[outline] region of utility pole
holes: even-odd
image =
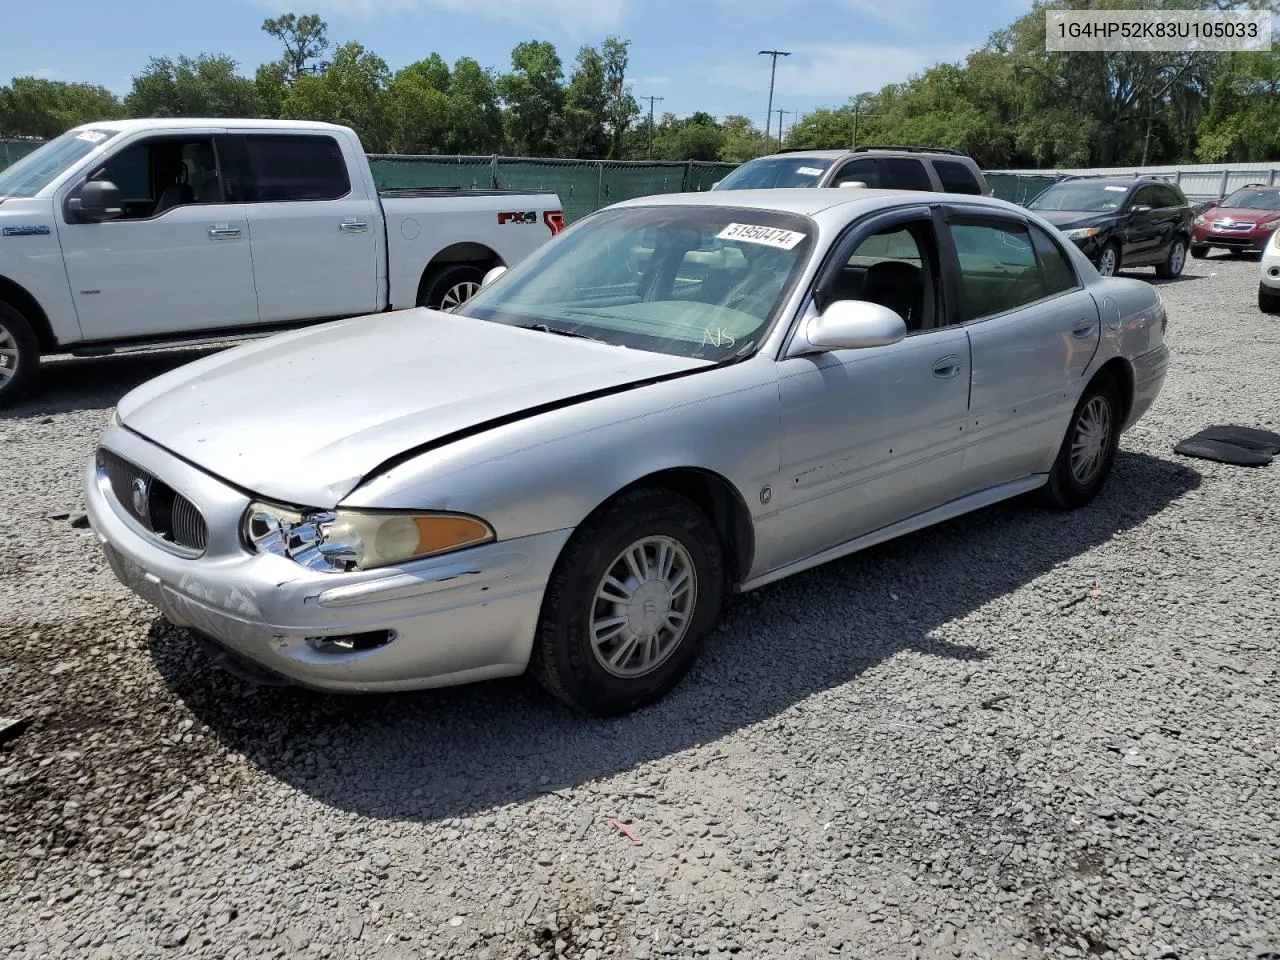
[[[766,142],[770,137],[770,131],[773,112],[772,103],[776,73],[776,64],[779,56],[789,56],[791,52],[776,50],[761,50],[758,55],[768,55],[772,57],[771,77],[765,131]]]
[[[792,114],[795,112],[782,109],[773,111],[779,115],[779,123],[778,146],[781,151],[783,144],[783,116]]]
[[[653,158],[654,117],[654,105],[655,101],[661,101],[666,98],[660,97],[648,96],[650,97],[640,97],[639,99],[648,100],[650,104],[649,119],[649,137],[648,154],[649,160]]]

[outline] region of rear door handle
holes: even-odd
[[[208,237],[213,240],[230,239],[240,238],[241,234],[241,228],[229,225],[216,225],[208,227]]]
[[[953,378],[960,372],[961,366],[961,362],[960,357],[953,355],[949,355],[934,362],[932,369],[935,376],[942,379],[948,379]]]
[[[366,221],[355,219],[347,219],[340,222],[339,229],[343,232],[366,232],[368,225]]]
[[[1072,329],[1072,336],[1077,339],[1087,339],[1093,335],[1095,325],[1092,320],[1085,319],[1076,322]]]

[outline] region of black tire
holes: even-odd
[[[1077,509],[1090,503],[1102,489],[1111,471],[1119,444],[1122,405],[1119,386],[1109,372],[1103,371],[1096,375],[1084,392],[1074,410],[1056,459],[1050,471],[1048,482],[1042,490],[1042,498],[1049,506],[1065,510]],[[1100,409],[1104,409],[1108,427],[1106,437],[1101,443],[1100,458],[1088,471],[1073,469],[1072,456],[1077,437],[1081,434],[1086,416],[1096,417]]]
[[[1105,277],[1115,276],[1119,273],[1121,266],[1121,253],[1118,245],[1114,241],[1106,243],[1100,252],[1096,266],[1100,274]],[[1113,267],[1107,268],[1108,254],[1113,258]],[[1111,272],[1103,272],[1109,269]]]
[[[640,489],[619,496],[583,523],[570,539],[556,563],[545,593],[529,671],[552,695],[584,714],[614,716],[634,711],[663,697],[689,672],[719,616],[726,589],[724,560],[718,538],[706,515],[686,497],[664,490]],[[608,617],[608,601],[597,599],[606,577],[623,559],[623,553],[648,539],[679,545],[674,563],[692,570],[692,596],[685,599],[687,619],[685,633],[669,638],[670,647],[660,654],[655,640],[653,666],[633,676],[621,676],[605,667],[592,639],[591,617]],[[604,649],[603,659],[620,656],[615,666],[625,668],[644,651],[631,622],[608,635],[600,647],[616,639],[619,648]],[[676,589],[674,602],[662,593],[663,578],[653,578],[642,585],[654,584],[656,605],[651,612],[632,601],[630,616],[670,626],[670,615],[661,612],[679,607],[681,591]],[[613,610],[613,617],[621,617],[620,602]],[[627,582],[634,599],[637,587]],[[630,669],[641,670],[644,664],[634,663]],[[628,574],[628,581],[640,579]]]
[[[453,265],[440,268],[428,274],[420,285],[417,306],[433,309],[450,309],[474,295],[485,275],[485,271],[478,267],[470,265]],[[459,292],[468,290],[463,297],[458,297]]]
[[[1176,236],[1171,244],[1167,258],[1163,263],[1156,265],[1155,270],[1157,277],[1164,279],[1173,279],[1181,274],[1185,266],[1187,247],[1187,243],[1184,237]]]
[[[1259,284],[1257,299],[1258,301],[1258,307],[1262,312],[1270,314],[1280,312],[1280,293],[1275,292],[1270,290],[1261,284]]]
[[[1190,256],[1195,259],[1204,259],[1210,254],[1210,248],[1205,245],[1192,244],[1189,249]]]
[[[41,358],[39,341],[27,320],[21,313],[7,303],[0,302],[0,371],[0,408],[10,406],[23,398],[37,376]]]

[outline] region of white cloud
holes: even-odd
[[[900,82],[938,63],[958,60],[970,53],[971,45],[937,45],[903,46],[849,43],[793,45],[791,57],[778,59],[774,99],[829,99],[841,104],[857,93],[877,91],[886,84]],[[712,83],[755,93],[768,91],[771,61],[763,56],[748,67],[743,64],[723,65],[714,69],[709,77]]]
[[[46,67],[36,70],[34,75],[42,79],[51,80],[57,79],[61,75],[59,71],[53,68]]]
[[[474,0],[311,0],[306,9],[322,14],[368,20],[375,17],[424,11],[432,8],[473,17],[512,21],[535,28],[557,27],[572,37],[594,36],[621,26],[631,6],[632,0],[501,0],[495,3],[485,3]],[[260,5],[275,9],[280,6],[278,0],[258,0]]]
[[[666,85],[672,82],[672,77],[664,75],[657,75],[655,76],[644,76],[638,77],[627,81],[636,87],[644,86],[646,87]]]

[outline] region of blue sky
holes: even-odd
[[[394,70],[437,50],[449,61],[470,55],[486,66],[508,68],[510,48],[525,38],[554,41],[568,68],[581,43],[596,43],[610,32],[632,40],[631,70],[635,95],[664,97],[655,110],[682,114],[701,109],[719,116],[739,112],[763,122],[769,83],[769,58],[756,55],[761,48],[792,50],[792,56],[779,60],[774,107],[804,113],[818,106],[843,103],[854,93],[874,90],[937,62],[957,59],[1031,7],[1030,0],[488,0],[303,0],[296,6],[282,0],[139,0],[103,5],[102,0],[45,0],[44,4],[8,0],[0,40],[0,83],[24,74],[98,83],[122,94],[150,56],[223,52],[235,57],[249,76],[259,63],[279,56],[276,41],[259,31],[262,18],[290,10],[320,13],[328,21],[332,41],[358,40],[383,57]]]

